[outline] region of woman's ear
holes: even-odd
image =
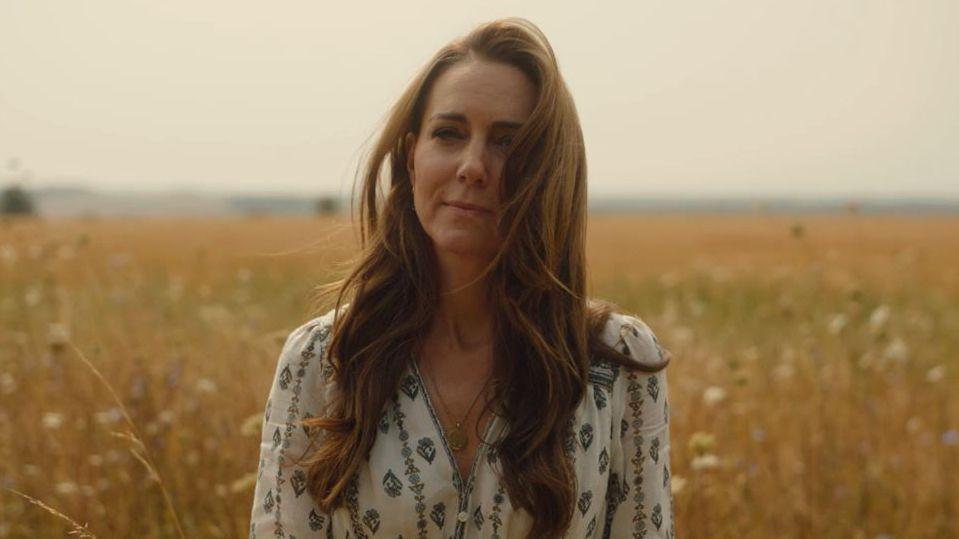
[[[416,141],[416,137],[412,132],[408,132],[405,138],[405,142],[407,150],[406,163],[406,168],[412,185],[414,178],[414,164],[413,159]]]

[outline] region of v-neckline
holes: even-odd
[[[471,487],[479,459],[485,455],[489,444],[485,442],[499,416],[491,410],[491,417],[488,419],[481,438],[472,459],[468,476],[464,482],[460,472],[458,464],[449,446],[443,429],[432,403],[428,390],[420,372],[414,356],[410,358],[409,363],[424,397],[424,403],[433,422],[435,431],[449,460],[454,476],[454,486],[460,494]]]

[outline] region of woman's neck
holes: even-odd
[[[460,257],[445,257],[440,259],[440,291],[439,304],[429,333],[429,337],[451,352],[458,353],[468,352],[489,346],[492,339],[492,312],[488,295],[488,277],[477,278],[485,268],[487,261]]]

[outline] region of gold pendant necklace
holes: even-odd
[[[480,391],[474,398],[464,417],[459,422],[454,421],[454,426],[446,431],[446,436],[447,442],[451,450],[458,452],[467,447],[469,442],[469,438],[466,432],[463,428],[463,423],[468,417],[479,396],[484,392],[492,376],[491,374],[486,380]],[[441,394],[432,374],[432,367],[429,367],[427,374],[441,402],[449,417],[453,417]],[[414,355],[414,362],[417,360]]]
[[[462,428],[462,423],[455,423],[454,427],[447,432],[447,440],[450,447],[453,451],[459,451],[466,447],[469,440],[467,434]]]

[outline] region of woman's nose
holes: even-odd
[[[470,183],[476,183],[482,185],[488,182],[488,178],[489,170],[487,164],[487,151],[484,141],[479,137],[475,137],[467,146],[464,150],[462,156],[462,160],[458,172],[458,179]]]

